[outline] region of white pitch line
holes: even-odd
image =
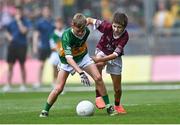
[[[180,85],[131,85],[129,86],[128,84],[127,86],[123,86],[123,89],[126,90],[176,90],[180,89]]]
[[[180,90],[180,85],[123,85],[123,90],[126,90],[124,91],[129,90]],[[65,87],[65,91],[68,92],[70,91],[71,92],[89,91],[93,91],[95,90],[94,86],[89,87],[85,87],[81,86],[82,87],[73,86],[75,87]],[[53,89],[49,87],[43,87],[38,89],[28,88],[26,92],[49,92]],[[20,92],[18,88],[12,88],[12,90],[8,92]],[[113,89],[113,87],[109,86],[107,86],[107,90],[110,91],[114,90]],[[2,89],[1,91],[0,89],[0,93],[3,93]]]

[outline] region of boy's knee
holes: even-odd
[[[116,89],[114,90],[116,94],[121,94],[122,92],[122,90],[120,89]]]
[[[98,82],[102,81],[102,76],[101,75],[97,75],[94,79],[97,83]]]

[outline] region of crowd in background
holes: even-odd
[[[83,0],[85,1],[79,0],[22,0],[0,0],[0,59],[6,59],[8,55],[7,54],[9,44],[7,36],[6,31],[10,30],[13,26],[9,27],[16,17],[17,6],[22,6],[22,11],[23,17],[27,19],[28,25],[26,25],[28,29],[26,36],[27,38],[27,57],[32,58],[37,57],[37,49],[33,49],[40,47],[45,46],[48,48],[45,44],[39,45],[41,44],[34,44],[33,39],[35,39],[34,35],[37,30],[40,35],[41,39],[48,39],[43,37],[49,36],[48,32],[53,31],[54,19],[58,16],[62,18],[64,23],[64,27],[69,27],[71,24],[71,20],[74,14],[78,12],[82,13],[88,17],[88,16],[100,19],[111,20],[112,13],[117,10],[121,11],[127,14],[128,18],[128,24],[127,29],[130,31],[136,31],[134,32],[141,30],[145,31],[146,26],[145,15],[145,4],[144,0]],[[150,18],[152,28],[157,29],[163,29],[180,28],[180,0],[154,0],[153,2],[154,8],[152,18]],[[58,2],[61,11],[61,15],[55,15],[54,2]],[[44,17],[48,16],[50,22],[46,22],[39,25],[40,20]],[[42,63],[42,70],[45,60],[50,54],[46,54],[49,55],[45,58],[41,59]],[[41,82],[42,72],[40,70],[39,82]],[[48,7],[49,10],[44,10],[43,7]],[[42,31],[43,28],[48,28],[49,30]],[[53,24],[49,28],[44,26],[50,25]],[[13,29],[12,35],[15,31],[16,33],[16,29]],[[131,39],[131,32],[130,33],[130,41]],[[96,42],[98,37],[93,37],[96,38]],[[93,32],[97,35],[97,32]]]
[[[180,1],[178,0],[176,0],[166,1],[161,0],[157,2],[157,4],[156,11],[154,16],[153,23],[156,28],[168,28],[179,27],[180,25]]]
[[[66,27],[70,26],[72,17],[76,12],[80,12],[86,15],[86,16],[90,16],[96,18],[111,20],[112,14],[117,9],[124,12],[128,15],[128,24],[127,28],[131,31],[135,31],[143,30],[146,28],[145,15],[145,4],[144,0],[88,0],[83,0],[85,1],[79,0],[38,0],[0,0],[0,53],[0,59],[5,58],[5,49],[7,43],[4,37],[3,33],[6,29],[5,27],[11,22],[15,13],[15,7],[21,5],[23,8],[23,13],[26,18],[31,22],[31,27],[27,35],[29,43],[28,41],[29,47],[28,45],[29,55],[27,56],[35,56],[32,52],[32,47],[33,45],[32,40],[32,36],[34,29],[36,21],[41,17],[41,10],[44,5],[48,5],[51,10],[51,16],[55,19],[55,11],[53,2],[60,2],[58,3],[61,7],[61,17],[63,18],[65,26]],[[180,25],[180,0],[155,0],[151,2],[155,5],[153,15],[150,19],[152,23],[151,25],[154,29],[167,28],[178,28]],[[130,37],[131,33],[130,31]]]
[[[69,25],[71,19],[73,14],[76,12],[81,12],[85,14],[87,16],[92,16],[96,18],[98,17],[106,19],[111,19],[109,18],[113,15],[112,14],[117,8],[123,11],[125,11],[130,19],[130,26],[135,27],[143,27],[144,23],[144,4],[143,0],[98,0],[100,1],[92,0],[87,0],[83,1],[79,0],[60,0],[63,5],[62,6],[63,15],[65,22],[66,25]],[[24,15],[30,19],[33,22],[38,18],[41,16],[40,10],[44,4],[49,5],[50,9],[54,6],[52,5],[53,1],[51,0],[0,0],[0,28],[7,24],[11,21],[12,17],[14,14],[16,5],[23,5],[24,13]],[[160,24],[159,23],[163,24],[164,21],[164,27],[171,27],[179,25],[180,9],[179,8],[180,1],[178,0],[155,0],[155,8],[154,17],[156,21],[151,20],[153,21],[151,22],[156,22],[158,23],[153,23],[155,27],[156,26]],[[52,14],[53,16],[53,11]]]
[[[65,22],[66,25],[69,25],[71,19],[73,14],[76,12],[81,12],[85,14],[87,16],[91,16],[96,18],[99,17],[105,19],[109,19],[113,15],[112,14],[117,8],[121,10],[126,12],[129,18],[129,27],[132,28],[141,28],[145,25],[144,22],[144,4],[143,0],[98,0],[100,1],[92,0],[87,0],[83,1],[79,0],[60,0],[63,5],[62,6],[63,15]],[[0,0],[0,29],[2,29],[4,25],[6,25],[10,22],[15,11],[15,6],[18,5],[23,5],[24,15],[32,21],[32,23],[40,17],[41,15],[40,11],[43,5],[46,4],[51,8],[53,7],[53,1],[51,0],[12,0]],[[179,0],[156,0],[155,3],[156,9],[154,13],[154,19],[152,20],[153,24],[155,27],[159,27],[161,25],[164,27],[174,27],[179,26],[179,18],[180,14],[179,10]],[[53,16],[53,11],[52,14]]]

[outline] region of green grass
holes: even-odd
[[[180,124],[180,90],[155,90],[153,91],[124,91],[122,101],[123,104],[128,113],[127,115],[109,116],[107,115],[105,110],[100,110],[96,109],[94,116],[88,117],[81,117],[77,116],[75,110],[77,103],[81,100],[88,99],[93,102],[94,100],[95,93],[91,92],[68,92],[64,95],[60,95],[57,101],[51,110],[48,118],[39,118],[39,114],[42,109],[43,108],[49,93],[8,93],[0,94],[0,124],[20,124],[24,123],[29,124],[51,124],[110,124],[124,124],[128,123],[133,124],[141,124],[139,123],[147,124],[145,123],[152,124],[154,123],[159,124],[167,123],[165,124]],[[109,92],[111,102],[113,102],[113,93]]]

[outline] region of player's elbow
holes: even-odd
[[[88,17],[87,19],[86,17],[87,24],[93,24],[94,20],[93,18]]]

